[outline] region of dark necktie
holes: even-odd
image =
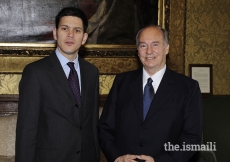
[[[74,67],[74,63],[73,62],[69,62],[66,64],[70,67],[70,71],[68,79],[69,82],[73,92],[77,101],[78,106],[80,107],[81,103],[81,98],[80,89],[78,76],[77,72]]]
[[[155,93],[154,90],[153,86],[152,85],[153,80],[150,78],[148,78],[147,82],[144,88],[143,103],[143,119],[144,121],[147,114],[151,103]]]

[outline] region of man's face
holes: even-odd
[[[66,16],[62,17],[59,24],[58,29],[54,28],[53,32],[53,36],[54,38],[57,42],[57,47],[61,54],[63,55],[70,60],[74,60],[76,58],[79,48],[86,42],[88,35],[89,34],[85,33],[84,34],[82,21],[80,18],[72,16]]]
[[[166,62],[166,56],[168,53],[169,49],[169,45],[165,46],[164,41],[163,34],[161,30],[157,28],[153,27],[148,27],[141,32],[139,38],[138,52],[140,60],[142,63],[144,68],[150,76],[151,76],[158,71],[163,68]]]

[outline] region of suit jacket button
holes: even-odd
[[[79,130],[82,130],[82,126],[78,127],[81,129]]]
[[[141,147],[143,147],[143,145],[141,144],[138,145]]]
[[[76,154],[80,154],[81,152],[82,151],[77,151]]]

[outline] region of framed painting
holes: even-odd
[[[55,17],[57,14],[63,7],[72,6],[78,7],[84,11],[89,21],[88,32],[89,36],[87,44],[135,44],[135,36],[139,29],[149,24],[157,24],[164,25],[164,15],[165,7],[164,9],[165,0],[113,0],[56,0],[43,1],[39,0],[22,0],[14,1],[2,0],[0,6],[1,22],[5,22],[0,24],[0,42],[17,43],[55,43],[52,34],[52,30],[55,26]]]
[[[137,52],[135,44],[135,36],[137,31],[142,27],[148,24],[158,24],[167,28],[169,21],[169,14],[166,15],[169,4],[169,0],[148,0],[144,1],[140,0],[129,0],[125,1],[121,0],[78,0],[73,2],[72,0],[59,1],[55,0],[45,1],[35,0],[11,1],[3,0],[0,5],[1,22],[6,22],[0,24],[0,73],[21,73],[26,64],[37,60],[52,53],[55,47],[55,43],[52,34],[52,30],[54,27],[54,20],[56,15],[60,9],[66,6],[76,6],[82,9],[86,14],[89,21],[88,31],[89,35],[88,42],[81,48],[80,52],[81,56],[98,67],[100,74],[116,74],[124,71],[136,69],[140,66],[137,56]]]

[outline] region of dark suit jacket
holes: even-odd
[[[81,78],[81,86],[82,106],[78,108],[75,98],[63,69],[55,53],[54,53],[49,56],[26,66],[23,72],[19,87],[19,98],[18,117],[16,135],[16,162],[87,162],[92,162],[99,161],[99,149],[96,125],[98,121],[98,106],[99,92],[98,87],[99,77],[99,73],[96,67],[80,58],[79,59]]]
[[[119,156],[127,154],[141,155],[142,154],[150,156],[154,158],[156,162],[172,162],[176,161],[181,162],[187,161],[195,153],[190,151],[165,151],[165,147],[164,144],[170,142],[171,145],[201,144],[202,128],[202,99],[200,89],[197,81],[175,72],[167,68],[152,102],[148,113],[145,120],[143,122],[143,98],[142,75],[142,67],[141,69],[117,75],[115,79],[98,124],[100,146],[106,157],[109,162],[113,162]]]

